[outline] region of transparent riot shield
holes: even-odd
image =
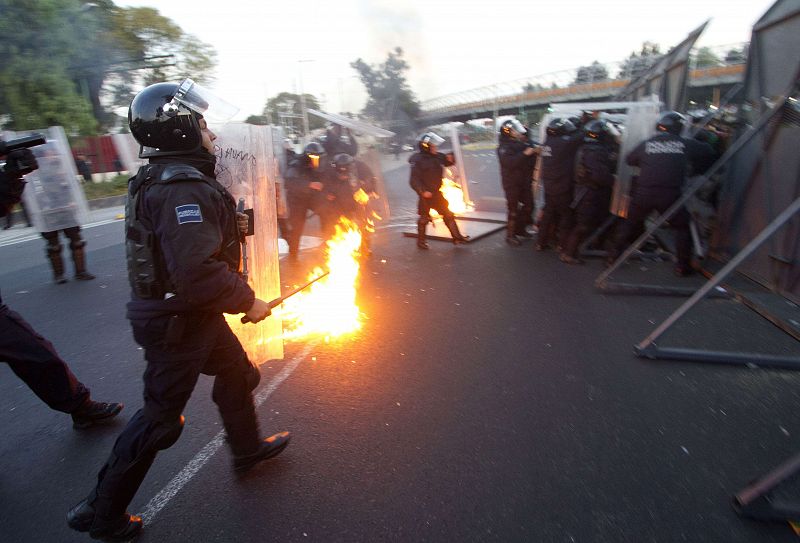
[[[259,299],[269,301],[281,296],[277,236],[275,177],[276,172],[271,127],[237,123],[228,123],[211,128],[218,137],[215,141],[216,167],[217,180],[228,190],[237,202],[243,197],[245,209],[254,209],[254,235],[247,237],[243,252],[247,258],[248,281]],[[229,316],[228,321],[253,362],[261,363],[267,360],[283,358],[282,322],[278,317],[272,316],[257,324],[241,324],[239,316]]]
[[[112,134],[112,140],[123,167],[128,173],[131,176],[135,175],[139,168],[148,163],[147,159],[139,158],[139,154],[140,146],[130,133]]]
[[[375,196],[370,197],[368,204],[369,212],[373,222],[376,223],[380,220],[388,220],[391,214],[390,209],[390,204],[383,174],[379,152],[374,148],[369,148],[358,155],[357,159],[362,161],[367,165],[374,175],[375,187]]]
[[[20,137],[35,133],[42,133],[46,139],[45,144],[31,148],[39,165],[38,169],[25,176],[27,186],[23,193],[23,200],[28,214],[35,228],[40,232],[48,232],[81,225],[88,221],[88,205],[84,192],[77,179],[77,169],[62,126],[48,128],[50,129],[16,133],[11,137]]]
[[[288,167],[288,162],[284,145],[285,134],[282,127],[270,126],[271,130],[273,175],[275,182],[276,212],[279,219],[288,219],[288,206],[285,189],[284,175]]]

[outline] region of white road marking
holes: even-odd
[[[35,240],[42,240],[41,235],[37,232],[30,234],[26,234],[20,237],[13,238],[5,241],[0,241],[0,247],[4,247]],[[84,230],[117,222],[122,221],[123,219],[114,218],[81,225],[81,229]]]
[[[216,453],[223,445],[225,441],[225,433],[222,429],[208,444],[203,447],[181,471],[159,492],[148,502],[141,516],[145,524],[151,523],[156,516],[202,468]],[[313,343],[306,346],[299,355],[286,364],[279,374],[274,377],[266,387],[256,394],[254,401],[256,409],[289,377],[296,368],[308,355],[317,343]]]

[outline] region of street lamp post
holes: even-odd
[[[300,102],[302,119],[303,129],[303,142],[304,146],[307,141],[309,129],[308,116],[307,112],[303,86],[302,69],[302,64],[315,61],[312,59],[305,59],[303,60],[298,60],[299,86]]]

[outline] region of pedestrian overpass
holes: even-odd
[[[631,82],[631,78],[624,73],[623,62],[603,64],[595,63],[590,66],[535,76],[459,92],[439,97],[423,102],[420,120],[423,124],[430,125],[503,115],[515,115],[526,119],[528,114],[545,109],[549,103],[560,102],[610,101]],[[707,101],[718,104],[720,97],[732,87],[744,80],[746,58],[742,57],[690,69],[688,83],[688,99],[703,103]],[[747,43],[710,49],[720,51],[745,48]],[[617,78],[609,78],[606,74],[618,73]]]

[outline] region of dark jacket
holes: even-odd
[[[612,187],[614,183],[614,174],[616,169],[616,165],[612,158],[613,153],[611,149],[602,143],[594,142],[589,143],[585,143],[579,148],[575,162],[575,184],[581,186],[586,186],[592,189],[596,189]]]
[[[129,198],[137,191],[144,191],[139,197],[139,217],[153,234],[160,260],[174,296],[166,295],[164,299],[142,299],[133,294],[128,306],[128,318],[132,320],[153,318],[160,315],[190,312],[241,313],[250,310],[256,295],[239,272],[240,258],[240,237],[236,220],[236,205],[230,194],[208,173],[213,173],[213,161],[210,170],[204,168],[205,176],[184,157],[158,158],[159,164],[150,164],[139,169],[151,168],[152,176],[138,175],[132,179],[129,188]]]
[[[411,155],[408,160],[411,166],[409,184],[420,196],[426,191],[434,193],[438,192],[441,188],[443,175],[443,168],[455,164],[447,155],[438,152],[436,156],[428,153],[417,152]]]
[[[308,195],[319,192],[309,188],[310,182],[320,182],[324,184],[328,174],[328,170],[322,168],[322,166],[318,169],[312,169],[306,163],[304,155],[300,155],[297,160],[294,160],[290,165],[285,176],[286,191],[293,196]]]
[[[345,153],[354,157],[358,152],[358,145],[354,137],[350,134],[346,139],[330,130],[327,130],[323,145],[329,157],[333,158],[336,154]]]
[[[553,195],[562,194],[572,191],[574,186],[574,170],[576,153],[582,139],[581,132],[576,130],[572,135],[553,136],[548,134],[541,151],[542,163],[542,180],[544,184],[546,194]]]
[[[714,151],[710,145],[693,139],[684,138],[667,133],[660,133],[640,143],[626,158],[628,165],[640,167],[640,171],[636,185],[636,191],[656,192],[668,192],[679,193],[683,185],[690,165],[706,166],[708,161],[714,157]]]
[[[501,181],[504,188],[519,187],[532,183],[532,175],[536,159],[535,155],[528,156],[523,153],[530,146],[522,142],[515,140],[506,140],[500,142],[496,151],[499,159],[501,176]]]

